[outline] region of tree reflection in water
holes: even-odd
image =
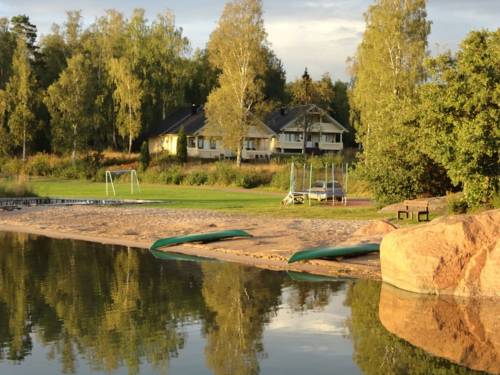
[[[295,282],[285,273],[221,263],[161,262],[143,251],[74,241],[63,241],[17,234],[0,234],[0,361],[23,362],[36,350],[42,348],[64,373],[76,373],[84,362],[90,370],[110,373],[123,368],[130,374],[138,374],[145,363],[162,373],[168,373],[173,358],[179,357],[189,340],[187,327],[194,327],[205,338],[204,345],[206,371],[218,375],[258,375],[269,352],[277,348],[264,348],[264,331],[279,311],[284,310],[287,320],[295,315],[308,319],[308,314],[327,309],[334,314],[333,296],[342,297],[348,287],[345,303],[353,311],[348,324],[354,347],[353,361],[367,374],[465,374],[471,371],[445,360],[434,357],[391,334],[379,322],[380,283],[367,281]],[[477,348],[486,348],[477,333],[486,332],[492,344],[498,321],[483,311],[472,307],[457,315],[457,324],[478,315],[485,329],[477,331],[471,325],[470,334]],[[387,308],[380,313],[387,327],[411,342],[420,343],[402,326],[391,326],[391,315],[386,313],[394,310],[404,317],[406,303],[385,298]],[[301,345],[299,333],[292,330],[286,333],[295,339],[287,353],[286,367],[292,369],[294,365],[293,352]],[[310,353],[327,370],[331,357]],[[446,320],[440,326],[448,333],[453,325]],[[275,343],[285,338],[274,330]],[[430,309],[437,313],[440,305],[432,304]],[[328,341],[326,334],[321,339]]]
[[[0,235],[0,241],[3,245],[0,261],[0,357],[21,362],[31,352],[33,335],[41,344],[50,348],[49,357],[58,358],[63,372],[70,373],[75,371],[75,361],[78,356],[85,358],[91,368],[109,372],[121,366],[126,366],[131,374],[138,374],[141,360],[145,359],[154,366],[167,372],[170,357],[175,357],[184,344],[185,335],[182,329],[182,323],[198,319],[203,309],[203,300],[200,292],[201,280],[200,267],[189,264],[160,264],[136,250],[112,249],[104,252],[102,246],[73,241],[55,241],[40,237],[33,240],[22,234]]]

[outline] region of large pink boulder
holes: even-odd
[[[500,210],[497,209],[474,215],[451,216],[438,219],[426,224],[400,229],[386,235],[382,241],[380,258],[382,275],[384,281],[399,288],[415,292],[433,294],[445,294],[461,296],[489,296],[500,297]]]

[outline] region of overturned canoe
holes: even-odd
[[[201,234],[197,234],[164,238],[156,241],[151,245],[150,250],[155,250],[162,247],[171,246],[187,243],[196,242],[201,242],[203,243],[212,242],[224,239],[236,237],[252,237],[252,235],[242,230],[227,230],[225,231],[221,231]]]
[[[380,248],[380,244],[376,243],[367,243],[365,244],[360,244],[356,245],[339,247],[331,248],[321,248],[307,249],[299,251],[292,255],[288,261],[288,263],[296,262],[301,260],[322,259],[333,259],[337,257],[356,256],[364,255],[373,252],[377,252]]]
[[[346,281],[346,278],[335,277],[320,275],[312,274],[308,273],[291,271],[287,271],[288,276],[293,280],[295,281],[304,282],[342,282]]]
[[[164,251],[150,249],[151,254],[157,259],[164,260],[175,261],[179,261],[202,262],[218,262],[218,260],[210,258],[200,257],[191,255],[172,252],[168,252]]]

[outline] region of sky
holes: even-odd
[[[335,79],[348,80],[346,58],[354,55],[365,27],[363,15],[372,1],[368,0],[263,0],[265,25],[271,47],[282,61],[287,73],[287,79],[290,81],[300,77],[306,66],[312,77],[317,79],[327,71]],[[144,8],[149,19],[153,19],[157,13],[169,9],[175,13],[177,25],[183,28],[185,36],[190,39],[193,49],[204,47],[221,14],[225,0],[138,0],[0,0],[0,17],[9,17],[19,14],[26,14],[38,28],[40,34],[48,33],[53,23],[64,23],[65,11],[78,9],[82,11],[85,25],[89,25],[107,9],[115,8],[129,16],[134,8]],[[485,29],[494,30],[500,26],[500,0],[428,0],[428,18],[432,23],[432,30],[429,39],[429,46],[432,53],[444,52],[449,49],[456,50],[460,42],[470,30]]]

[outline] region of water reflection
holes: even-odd
[[[359,281],[350,288],[346,300],[346,304],[351,307],[351,318],[348,322],[354,346],[354,360],[365,374],[381,375],[392,374],[474,374],[475,372],[455,364],[443,358],[437,357],[431,354],[441,355],[439,352],[433,351],[426,347],[420,348],[417,342],[415,347],[405,340],[406,336],[403,332],[424,332],[427,322],[417,317],[419,313],[431,316],[433,310],[426,310],[428,306],[421,306],[413,311],[414,315],[403,322],[404,314],[397,305],[389,303],[386,286],[381,294],[381,284],[369,281]],[[452,340],[453,332],[449,330],[450,336],[441,338],[439,331],[431,333],[435,344],[434,348],[447,345],[447,339]],[[379,319],[379,301],[380,303],[380,317],[390,331],[386,330]],[[394,334],[390,333],[392,326],[400,327],[400,332],[394,330]],[[412,322],[412,318],[417,320]]]
[[[382,285],[379,314],[382,323],[387,330],[412,344],[434,355],[445,358],[462,365],[473,369],[495,373],[500,373],[500,305],[497,301],[487,300],[459,299],[448,296],[436,296],[420,295],[403,291],[387,285]]]
[[[62,241],[24,235],[0,233],[0,372],[27,374],[26,368],[35,368],[38,375],[54,374],[59,372],[81,374],[100,372],[119,374],[167,373],[227,375],[300,374],[310,371],[315,374],[331,374],[333,365],[342,374],[357,374],[360,370],[368,374],[434,373],[469,374],[467,369],[430,355],[408,343],[411,339],[388,324],[404,315],[405,302],[396,303],[382,291],[381,316],[388,329],[405,339],[401,339],[387,331],[378,320],[380,283],[364,281],[318,281],[317,278],[294,280],[285,273],[223,263],[205,263],[157,260],[145,251],[74,241]],[[478,309],[483,331],[470,329],[471,335],[487,338],[477,342],[478,350],[488,345],[499,348],[493,333],[499,322],[484,309]],[[398,315],[394,319],[382,312],[387,303]]]

